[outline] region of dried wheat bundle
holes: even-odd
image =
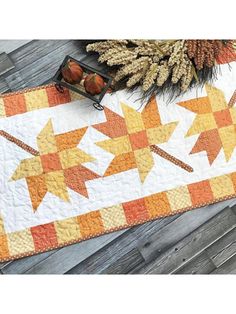
[[[230,49],[235,51],[235,42],[227,40],[140,40],[113,40],[101,41],[90,44],[86,47],[87,51],[97,52],[99,55],[98,61],[102,63],[104,62],[115,69],[114,82],[114,86],[118,86],[118,83],[123,82],[129,88],[141,86],[145,96],[162,91],[169,91],[173,94],[179,94],[184,92],[190,87],[197,83],[202,84],[209,81],[217,74],[215,67],[216,60],[222,50],[230,45]]]

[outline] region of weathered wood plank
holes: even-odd
[[[2,268],[9,263],[11,262],[1,262],[0,265],[0,272]]]
[[[108,274],[126,274],[130,272],[134,268],[138,266],[138,265],[142,265],[145,262],[142,256],[138,250],[134,248],[129,253],[124,255],[120,258],[113,264],[112,264],[105,270],[101,273]]]
[[[194,232],[189,232],[188,236],[185,237],[170,247],[169,247],[167,243],[167,250],[155,258],[148,264],[140,269],[134,269],[133,272],[143,273],[160,274],[165,274],[174,272],[187,263],[192,258],[197,255],[212,243],[218,239],[226,233],[235,226],[236,222],[236,217],[230,208],[227,208],[208,221],[204,224],[199,226]],[[163,228],[162,237],[168,237],[169,232],[168,229],[173,224],[171,224],[164,229]],[[188,224],[188,220],[184,221]]]
[[[232,209],[236,214],[236,200],[235,198],[235,203],[233,203]]]
[[[142,225],[131,228],[128,232],[121,236],[111,243],[88,258],[69,271],[69,273],[74,274],[91,274],[106,273],[107,269],[115,265],[117,261],[125,255],[129,254],[132,250],[136,248],[137,244],[140,239],[144,239],[150,236],[177,218],[177,216],[169,217],[146,223]],[[130,266],[125,266],[125,262],[123,260],[123,267],[128,267]],[[129,261],[126,262],[129,263]]]
[[[236,254],[236,228],[234,228],[234,229],[230,231],[208,248],[207,247],[206,251],[208,255],[212,260],[214,264],[218,267],[225,262],[235,254]]]
[[[51,61],[50,57],[47,59],[42,60],[42,64],[40,66],[40,60],[35,61],[32,69],[31,65],[27,66],[19,71],[20,72],[13,72],[12,74],[8,75],[6,79],[9,83],[14,80],[13,86],[15,91],[21,89],[22,89],[22,83],[15,80],[15,75],[20,73],[20,74],[24,79],[25,82],[27,82],[27,87],[30,87],[42,85],[45,81],[50,80],[54,75],[60,64],[61,59],[53,62]],[[44,67],[43,65],[44,62]]]
[[[20,89],[26,88],[27,86],[27,84],[23,78],[20,72],[19,71],[5,77],[5,80],[10,89],[13,91]],[[15,88],[17,86],[20,88]]]
[[[10,53],[15,50],[18,49],[23,46],[30,42],[32,40],[0,40],[0,53],[3,52]]]
[[[232,257],[218,268],[212,272],[210,273],[213,274],[236,274],[236,254]]]
[[[158,232],[151,237],[146,241],[140,241],[138,248],[145,260],[147,262],[159,256],[166,250],[195,230],[200,226],[213,217],[218,213],[224,209],[231,201],[227,201],[205,207],[193,210],[185,213],[179,217],[165,228],[165,229]]]
[[[40,254],[20,259],[15,261],[4,263],[3,263],[2,267],[0,264],[0,268],[3,274],[21,274],[25,272],[31,268],[35,265],[44,260],[57,251],[55,250],[47,252]]]
[[[20,70],[40,59],[47,56],[48,54],[65,45],[70,41],[66,40],[34,40],[32,41],[31,41],[27,44],[19,49],[10,53],[10,56],[16,67],[16,70]]]
[[[14,68],[14,64],[8,55],[4,52],[0,54],[0,76]]]
[[[175,274],[208,274],[217,268],[215,266],[214,264],[209,257],[205,251],[204,251],[192,259],[182,267],[175,272]]]
[[[0,82],[0,94],[3,93],[9,92],[10,90],[10,88],[4,78],[1,77]]]
[[[128,230],[123,230],[108,234],[73,245],[65,247],[57,251],[53,254],[39,263],[34,266],[24,273],[31,274],[35,274],[33,273],[42,274],[63,274],[67,272],[72,268],[103,247],[118,237],[123,233]]]
[[[15,51],[10,54],[11,60],[14,62],[15,68],[8,73],[7,74],[6,78],[13,87],[11,88],[14,90],[18,90],[25,87],[25,85],[30,86],[34,86],[29,84],[28,79],[26,79],[21,71],[27,66],[30,68],[29,72],[32,73],[36,72],[33,63],[37,61],[39,62],[42,57],[46,58],[49,53],[55,50],[68,43],[68,41],[62,40],[39,40],[41,41],[34,40],[24,46],[20,49]],[[19,79],[17,82],[14,77],[17,75],[25,79],[26,83],[22,86]],[[48,61],[55,59],[52,55]],[[47,80],[46,76],[43,81]],[[38,85],[42,84],[41,81]],[[26,68],[26,72],[28,71]],[[52,77],[50,76],[48,79]],[[36,83],[35,85],[37,85],[37,81]]]

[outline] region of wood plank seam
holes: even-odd
[[[223,268],[231,262],[235,262],[234,272],[236,275],[236,252],[234,255],[219,267],[212,271],[210,274],[225,274],[225,272],[223,273],[221,272],[222,268]]]
[[[185,238],[187,240],[194,236],[194,232],[195,234],[201,230],[201,226],[198,228],[197,228],[193,231],[187,236],[181,239],[173,245],[167,250],[160,255],[156,260],[156,258],[152,259],[154,260],[148,261],[147,267],[149,270],[153,262],[155,264],[158,260],[160,264],[160,262],[163,258],[167,258],[169,253],[167,252],[172,252],[176,251],[177,243],[181,243]],[[222,211],[212,217],[212,219],[210,219],[203,224],[202,226],[203,226],[208,223],[209,224],[211,220],[213,220],[214,217],[221,217],[222,214],[220,214]],[[183,266],[183,263],[181,263],[181,265],[172,269],[172,272],[178,268],[178,267]],[[227,211],[230,213],[231,213],[231,216],[235,217],[235,214],[231,211]],[[227,217],[227,212],[225,214],[224,210],[222,215]],[[199,249],[194,255],[195,256],[199,253]],[[184,260],[182,261],[185,263],[188,261]],[[232,225],[230,229],[233,228]],[[227,210],[229,210],[228,207]],[[215,224],[214,222],[213,226]],[[227,231],[229,230],[228,228]],[[178,251],[178,248],[177,249]]]
[[[200,254],[204,252],[205,251],[209,258],[215,266],[217,269],[217,266],[208,254],[206,250],[208,248],[213,244],[217,242],[221,237],[225,235],[233,229],[236,227],[234,226],[221,236],[215,239],[216,240],[209,245],[205,247],[192,256],[191,257],[190,259],[186,259],[184,263],[180,266],[172,271],[171,274],[175,273],[177,271],[182,267],[189,263],[190,262]]]

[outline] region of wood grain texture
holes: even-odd
[[[0,75],[2,75],[14,68],[14,64],[6,53],[1,53],[0,56]]]
[[[3,77],[0,76],[0,93],[6,93],[11,91],[11,90],[6,81]]]
[[[204,255],[205,259],[209,259],[216,269],[217,267],[211,257],[207,253],[207,248],[213,246],[217,239],[224,237],[224,235],[236,225],[236,215],[229,209],[225,209],[220,213],[202,226],[182,241],[178,247],[178,250],[182,259],[182,263],[180,259],[178,267],[176,262],[177,269],[172,272],[177,274],[180,268],[186,265],[190,262],[193,265],[191,256],[195,256],[200,253],[200,254],[205,251]]]
[[[108,267],[106,269],[102,274],[125,274],[130,273],[133,269],[139,265],[141,265],[145,262],[142,256],[136,247],[128,253],[124,255],[120,258],[113,264],[112,264]]]
[[[2,263],[2,265],[0,265],[0,269],[3,274],[22,274],[24,273],[35,265],[47,258],[55,252],[56,251],[50,251],[44,253],[28,257],[17,260],[17,261]]]
[[[112,268],[116,269],[120,268],[119,273],[125,273],[128,268],[131,273],[131,269],[129,263],[129,259],[123,256],[128,256],[132,250],[137,248],[137,244],[140,239],[144,240],[149,238],[151,236],[158,230],[160,230],[166,226],[177,218],[177,216],[173,216],[146,223],[142,225],[134,227],[129,229],[127,233],[118,238],[114,241],[102,249],[98,251],[92,256],[69,271],[69,273],[74,274],[87,274],[110,273]],[[117,262],[118,264],[122,263],[123,271],[120,266],[117,266]]]
[[[235,204],[236,200],[226,202],[215,204],[180,215],[164,218],[112,234],[106,235],[63,248],[15,261],[0,264],[0,273],[7,274],[49,274],[53,273],[58,274],[122,274],[129,273],[140,274],[147,273],[162,274],[166,273],[179,274],[232,273],[236,271],[235,224],[236,206],[224,209]],[[82,41],[64,40],[42,40],[20,41],[0,41],[0,53],[5,51],[14,65],[12,69],[3,61],[1,66],[9,69],[0,76],[0,92],[15,91],[27,87],[31,87],[50,82],[52,77],[65,56],[69,54],[98,69],[108,69],[103,65],[99,65],[94,56],[85,54]]]
[[[0,53],[2,52],[9,53],[13,51],[22,47],[31,41],[32,40],[0,40]]]
[[[37,61],[40,61],[41,58],[48,56],[51,52],[55,51],[62,46],[65,46],[68,42],[68,40],[33,40],[28,43],[19,49],[16,50],[9,54],[16,67],[14,72],[18,71],[25,68],[30,65]],[[32,66],[32,70],[33,72],[33,68]]]
[[[219,210],[219,214],[212,217],[207,220],[197,228],[193,230],[186,236],[181,239],[170,246],[167,246],[165,251],[161,254],[153,257],[152,261],[140,269],[136,269],[133,271],[140,273],[157,274],[161,274],[174,273],[181,267],[187,263],[195,256],[207,247],[213,242],[230,229],[235,223],[236,215],[229,209],[223,211]]]
[[[176,274],[208,274],[216,269],[215,265],[214,264],[205,251],[202,252],[191,260],[191,261],[183,266],[174,273]]]
[[[224,208],[227,203],[227,201],[223,203],[214,204],[216,205],[214,207],[210,206],[205,207],[191,211],[185,213],[166,227],[165,230],[161,230],[159,234],[158,232],[148,239],[148,241],[140,241],[138,248],[144,258],[147,262],[157,257],[162,253],[179,241],[195,230],[211,218],[221,211],[223,206]]]
[[[12,91],[16,91],[20,89],[23,89],[27,87],[28,87],[28,85],[23,78],[20,72],[14,72],[13,74],[9,74],[9,75],[5,77],[5,80],[7,84]],[[20,85],[20,88],[19,87]]]
[[[223,236],[208,248],[207,247],[206,251],[208,255],[211,259],[216,267],[219,267],[229,259],[236,253],[236,228],[234,228],[231,230]]]
[[[35,265],[24,273],[33,274],[35,273],[40,274],[62,274],[67,272],[76,265],[80,263],[93,254],[98,250],[103,248],[106,245],[122,234],[126,232],[126,230],[123,230],[116,232],[100,236],[100,237],[88,240],[74,245],[68,246],[58,250],[53,254],[49,256],[45,259]]]
[[[218,268],[211,272],[211,274],[236,274],[236,254],[234,254],[234,256],[223,264]]]

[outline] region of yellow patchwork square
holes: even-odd
[[[35,157],[22,160],[12,176],[11,180],[17,180],[21,178],[38,175],[43,173],[43,170],[41,161],[40,156],[37,156]]]
[[[198,134],[205,131],[206,130],[211,130],[217,128],[217,126],[215,120],[215,119],[212,113],[204,113],[206,114],[201,114],[196,116],[194,121],[187,133],[187,136]]]
[[[224,176],[221,176],[210,179],[210,185],[213,192],[214,197],[218,198],[227,196],[231,195],[235,193],[233,184],[231,180],[230,176],[226,175],[222,175]]]
[[[123,103],[121,103],[121,105],[125,120],[126,120],[126,124],[128,131],[129,134],[138,132],[144,130],[145,128],[142,117],[139,112],[138,112],[132,108]]]
[[[6,117],[5,109],[4,102],[2,97],[0,97],[0,118]]]
[[[149,144],[158,144],[163,143],[167,141],[177,125],[177,123],[173,122],[175,123],[170,123],[163,126],[152,128],[146,130],[147,135]]]
[[[227,102],[226,102],[224,93],[215,87],[207,84],[205,86],[207,94],[209,98],[211,104],[212,110],[213,112],[228,108]]]
[[[25,230],[17,232],[10,233],[7,235],[8,239],[8,240],[10,255],[16,255],[26,253],[35,250],[34,245],[33,239],[31,233],[29,229],[25,229]]]
[[[56,221],[54,224],[56,230],[57,238],[59,244],[75,240],[78,240],[81,236],[80,228],[79,227],[78,220],[75,218],[70,218],[60,221]]]
[[[112,206],[110,207],[101,209],[100,212],[105,230],[118,227],[126,224],[126,220],[124,211],[122,207],[122,205],[115,205],[117,206]]]
[[[87,162],[92,161],[95,159],[89,155],[78,148],[76,147],[77,148],[73,148],[59,152],[60,161],[63,169],[65,169],[76,166],[79,164]]]
[[[49,107],[48,99],[47,94],[45,89],[42,89],[38,90],[32,91],[24,94],[25,98],[26,105],[27,111],[30,111],[43,108]]]
[[[65,183],[65,179],[63,171],[55,171],[48,173],[44,174],[45,181],[47,188],[48,192],[50,192],[53,194],[66,201],[69,201],[69,196],[67,188]]]
[[[218,130],[222,144],[223,147],[226,160],[228,162],[231,157],[236,145],[236,137],[235,126],[233,125],[228,125],[230,126],[223,127]]]
[[[167,190],[167,195],[171,208],[172,211],[179,210],[192,206],[191,198],[187,187],[185,186],[168,191]]]

